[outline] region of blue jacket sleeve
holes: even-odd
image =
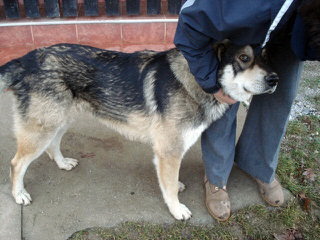
[[[190,70],[198,83],[205,92],[212,93],[218,91],[219,85],[217,82],[218,60],[212,46],[216,41],[221,41],[227,38],[236,44],[256,44],[262,42],[270,24],[271,5],[273,1],[258,0],[239,0],[235,2],[234,0],[188,0],[182,8],[180,15],[174,41],[175,45],[182,53],[188,62]]]
[[[308,41],[309,43],[308,35],[306,31],[306,28],[301,17],[302,16],[297,15],[297,16],[294,23],[291,40],[291,47],[293,51],[298,58],[303,61],[309,60],[310,61],[320,61],[320,54],[316,52],[318,51],[317,50],[309,46]]]
[[[191,73],[194,75],[196,80],[203,90],[208,93],[214,93],[218,91],[220,87],[216,80],[217,76],[218,65],[218,61],[212,47],[213,40],[209,37],[195,30],[191,27],[184,23],[180,16],[175,36],[174,42],[176,46],[182,53],[188,62]]]
[[[224,40],[226,35],[224,30],[232,28],[231,26],[227,26],[226,22],[222,15],[224,6],[220,1],[211,0],[209,1],[188,0],[182,8],[181,12],[180,12],[178,24],[174,40],[174,44],[182,53],[187,60],[191,72],[195,77],[196,80],[205,92],[210,93],[215,93],[221,88],[217,80],[218,65],[219,65],[217,57],[212,47],[215,42]]]

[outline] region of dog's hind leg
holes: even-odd
[[[60,148],[61,140],[64,134],[67,130],[69,125],[67,123],[65,126],[61,127],[58,131],[56,135],[51,142],[46,151],[50,158],[50,159],[54,160],[60,169],[68,170],[68,171],[72,169],[76,166],[78,165],[78,160],[71,158],[64,158],[61,152]]]
[[[154,150],[155,154],[154,163],[155,164],[160,187],[165,201],[172,215],[178,220],[185,220],[191,218],[191,213],[189,209],[183,204],[179,202],[178,196],[178,192],[182,185],[179,181],[179,174],[180,166],[184,151],[181,146],[180,148],[176,142],[168,143],[168,137],[165,142],[162,141],[154,145]]]
[[[36,124],[25,124],[16,126],[17,151],[14,157],[11,162],[11,166],[10,173],[12,184],[12,194],[15,199],[16,203],[26,205],[30,204],[31,200],[29,193],[25,190],[24,185],[23,179],[27,169],[30,164],[43,153],[53,139],[57,132],[57,128],[50,127],[50,129],[46,129]]]

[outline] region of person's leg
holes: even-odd
[[[253,97],[247,116],[244,127],[236,148],[235,160],[240,168],[254,177],[265,183],[270,183],[274,180],[275,172],[278,162],[278,157],[281,141],[286,129],[287,124],[292,104],[296,95],[302,68],[302,64],[292,52],[289,43],[278,46],[273,46],[270,56],[272,68],[278,73],[280,79],[276,91],[272,94],[266,94]]]
[[[236,126],[236,116],[239,105],[239,102],[229,107],[231,108],[224,114],[222,118],[212,124],[202,135],[202,157],[204,161],[206,175],[205,180],[205,195],[206,193],[205,201],[207,209],[211,216],[220,221],[226,221],[230,216],[230,202],[228,194],[226,190],[226,186],[228,178],[234,162]]]
[[[210,125],[208,129],[205,130],[201,137],[202,157],[204,163],[206,175],[210,183],[211,183],[220,188],[222,188],[226,186],[228,178],[234,162],[235,147],[236,127],[236,117],[239,105],[239,103],[230,106],[226,113],[221,118]]]

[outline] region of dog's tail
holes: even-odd
[[[17,81],[20,75],[21,77],[21,74],[23,70],[20,63],[16,60],[13,60],[9,62],[2,66],[0,66],[0,93],[10,88],[16,79]]]

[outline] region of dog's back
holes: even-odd
[[[86,110],[91,111],[95,116],[121,121],[126,121],[127,115],[134,111],[141,111],[146,112],[150,107],[146,100],[151,94],[156,108],[159,112],[163,112],[168,98],[169,92],[180,87],[171,70],[167,59],[167,52],[158,53],[150,51],[138,52],[131,54],[104,50],[86,46],[70,44],[59,44],[49,47],[35,50],[20,58],[10,62],[0,68],[3,87],[7,86],[12,90],[17,98],[20,111],[22,115],[28,111],[31,99],[35,96],[41,96],[41,98],[58,103],[67,108],[75,104],[86,106]],[[158,92],[151,92],[155,86]]]

